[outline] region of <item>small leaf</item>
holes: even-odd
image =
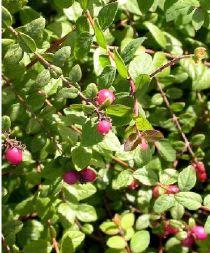
[[[141,140],[138,135],[137,133],[133,133],[135,134],[131,134],[125,141],[124,146],[124,150],[127,151],[131,151],[135,149],[141,142]]]
[[[94,28],[97,44],[98,42],[99,46],[105,49],[106,49],[107,43],[103,32],[99,24],[97,19],[95,19],[94,22]]]
[[[159,197],[158,198],[155,202],[154,207],[153,207],[155,212],[157,213],[161,213],[166,211],[175,205],[175,200],[173,195],[170,195],[164,194]]]
[[[173,184],[177,182],[178,176],[179,174],[177,170],[173,169],[166,169],[162,171],[160,175],[160,183],[166,185],[168,185]]]
[[[61,48],[57,51],[56,52],[53,57],[53,62],[56,66],[61,67],[65,64],[70,57],[71,55],[71,47],[69,46],[65,46]]]
[[[48,69],[44,69],[44,70],[40,72],[37,76],[36,81],[35,79],[36,87],[40,88],[48,84],[50,80],[51,76],[50,75],[50,71]]]
[[[98,78],[98,83],[101,88],[109,88],[112,84],[115,78],[116,72],[116,68],[110,65],[107,66],[106,65],[102,72]]]
[[[8,131],[10,129],[11,125],[11,121],[9,116],[4,115],[3,117],[2,115],[2,131]]]
[[[205,196],[204,200],[204,204],[206,207],[210,208],[210,194],[209,194]]]
[[[139,231],[134,234],[131,239],[130,246],[133,253],[140,253],[146,250],[149,245],[150,241],[150,235],[148,231],[142,230],[143,231]]]
[[[82,32],[84,33],[80,33],[78,37],[76,38],[74,50],[74,54],[77,59],[80,59],[87,55],[89,53],[91,44],[93,39],[91,34],[87,32]]]
[[[160,154],[163,158],[165,160],[171,162],[175,160],[176,158],[176,152],[167,140],[163,140],[161,141],[160,141],[156,143],[157,147],[158,150]]]
[[[121,218],[121,227],[126,230],[127,229],[133,227],[135,220],[134,214],[132,213],[126,213],[122,215]]]
[[[136,125],[139,131],[153,130],[153,127],[152,126],[147,119],[141,116],[137,117],[139,118],[135,118]]]
[[[152,6],[154,2],[154,0],[146,0],[148,1],[137,0],[139,8],[142,13],[146,13]]]
[[[196,182],[196,173],[195,169],[191,166],[186,167],[188,168],[183,169],[180,173],[178,177],[178,185],[181,191],[188,191],[190,190],[195,186]]]
[[[82,72],[81,68],[79,64],[76,64],[71,70],[69,74],[69,78],[71,82],[75,83],[81,80],[82,76]]]
[[[192,18],[192,23],[195,29],[195,30],[199,30],[202,26],[204,23],[205,19],[204,12],[202,8],[197,8],[194,12]]]
[[[126,244],[126,241],[120,236],[113,236],[109,238],[107,242],[107,244],[110,248],[117,249],[121,249],[125,248]]]
[[[74,250],[71,238],[70,237],[66,232],[62,238],[61,243],[61,253],[73,253],[74,251]]]
[[[206,220],[204,228],[206,233],[210,234],[210,215],[208,215],[207,220]]]
[[[121,54],[123,61],[124,59],[125,64],[129,63],[133,58],[135,54],[135,53],[137,50],[139,48],[146,38],[147,37],[139,37],[141,38],[134,39],[130,42],[128,44],[122,51]]]
[[[200,208],[202,201],[202,199],[200,195],[196,193],[192,192],[180,192],[175,195],[175,197],[176,201],[181,204],[186,208],[190,210],[196,210]]]
[[[72,155],[72,160],[74,164],[76,169],[79,170],[84,168],[88,166],[90,163],[92,155],[92,150],[89,149],[81,146],[78,146],[73,149],[71,153]]]
[[[153,170],[149,169],[147,169],[144,167],[139,169],[138,169],[133,173],[133,177],[137,179],[139,181],[144,185],[149,185],[147,186],[155,185],[158,181],[158,177],[157,173]]]
[[[114,222],[110,221],[105,221],[107,222],[103,222],[100,226],[100,228],[105,234],[110,235],[114,235],[119,233],[119,229]]]
[[[75,212],[68,203],[61,203],[58,208],[58,213],[61,217],[62,215],[62,218],[66,220],[71,224],[73,224],[75,219]]]
[[[123,60],[116,49],[114,51],[114,59],[116,66],[117,69],[120,75],[124,78],[128,78],[129,74],[128,76],[127,66],[126,68],[124,61]]]
[[[2,7],[2,22],[4,27],[8,27],[12,25],[12,16],[8,10],[3,6]]]
[[[117,189],[116,190],[120,189],[124,187],[126,187],[131,183],[133,179],[132,174],[129,170],[124,170],[118,174],[116,178],[112,181],[112,185],[113,189]]]
[[[157,43],[163,48],[165,48],[167,43],[167,41],[163,32],[164,31],[162,31],[155,25],[147,21],[145,22],[144,23],[144,24],[150,32]]]
[[[117,2],[113,2],[104,6],[99,12],[98,16],[98,20],[102,30],[104,31],[105,30],[113,23],[115,16],[117,12],[118,7],[118,3]]]
[[[127,115],[127,114],[131,114],[133,109],[130,107],[124,105],[116,104],[117,105],[112,105],[107,108],[106,112],[108,115],[112,115],[120,117],[123,117]]]
[[[18,40],[21,47],[22,47],[23,51],[24,51],[28,53],[35,52],[36,50],[36,45],[34,40],[29,36],[21,32],[19,32]]]
[[[83,222],[92,222],[97,220],[97,216],[96,211],[94,207],[87,204],[80,204],[78,207],[77,212],[76,210],[76,215],[79,220]]]

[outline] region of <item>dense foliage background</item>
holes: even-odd
[[[209,123],[209,104],[210,72],[208,58],[208,49],[210,45],[210,0],[121,0],[117,1],[95,0],[3,0],[2,15],[2,55],[3,59],[2,82],[3,115],[2,119],[4,154],[9,144],[18,145],[25,145],[23,162],[16,166],[10,164],[3,158],[2,216],[3,224],[3,252],[39,253],[104,252],[108,253],[169,252],[210,252],[210,240],[193,240],[191,247],[184,247],[182,241],[196,224],[205,227],[205,232],[210,234],[210,202],[208,170],[210,152]],[[94,169],[97,174],[97,181],[70,185],[61,180],[66,171],[80,171],[87,167]],[[97,92],[102,89],[113,90],[116,98],[113,104],[98,105],[96,99]],[[111,119],[112,129],[104,137],[95,130],[99,120],[104,117]],[[198,161],[203,161],[206,167],[204,177],[199,174]],[[168,192],[168,185],[177,185],[179,192]],[[171,233],[165,228],[170,224],[176,233]],[[153,190],[156,185],[159,191],[156,197]],[[124,141],[128,147],[129,151],[124,150]],[[142,140],[146,142],[146,147],[142,145]]]

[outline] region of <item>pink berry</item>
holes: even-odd
[[[173,235],[174,235],[180,231],[178,229],[173,227],[169,222],[168,222],[164,224],[164,236]]]
[[[140,146],[142,150],[147,150],[148,149],[148,145],[147,141],[143,138],[142,138]]]
[[[115,99],[115,97],[114,93],[110,90],[106,89],[103,89],[99,91],[97,95],[97,103],[100,105],[104,104],[104,102],[108,100],[111,105]]]
[[[133,180],[128,186],[129,189],[132,190],[136,190],[134,189],[138,188],[139,185],[137,181],[135,180]]]
[[[167,189],[167,192],[165,193],[170,194],[175,194],[179,192],[180,191],[177,185],[169,185]]]
[[[193,245],[194,242],[194,239],[192,235],[188,234],[186,238],[181,241],[182,246],[186,247],[190,247],[189,248]]]
[[[97,126],[97,130],[99,134],[103,134],[103,135],[108,133],[110,131],[111,127],[111,123],[109,121],[105,120],[101,120],[101,122],[100,120]]]
[[[160,188],[158,185],[154,187],[152,191],[152,194],[153,198],[158,198],[160,195],[160,190],[159,192]]]
[[[207,180],[207,176],[206,172],[202,172],[204,173],[197,174],[197,176],[200,182],[205,182]]]
[[[193,236],[194,236],[195,240],[205,240],[207,238],[207,234],[204,229],[204,227],[200,226],[197,226],[193,227],[191,231]]]
[[[197,171],[203,173],[201,172],[205,172],[205,167],[204,163],[199,161],[200,162],[195,162],[193,165],[196,170]]]
[[[66,171],[63,177],[63,179],[67,184],[72,185],[76,183],[77,183],[77,182],[79,179],[79,173],[75,171],[68,171],[67,173]]]
[[[82,182],[92,182],[96,180],[97,175],[95,171],[89,168],[87,168],[83,169],[83,170],[78,173],[80,173],[80,177]]]
[[[13,165],[17,165],[21,163],[23,158],[22,155],[22,150],[15,147],[11,147],[13,148],[9,148],[6,150],[5,157],[8,162]]]

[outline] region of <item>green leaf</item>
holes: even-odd
[[[153,128],[152,126],[146,118],[139,116],[139,117],[135,119],[136,124],[139,131],[141,131],[152,130]]]
[[[26,253],[30,253],[34,252],[39,253],[50,253],[52,249],[52,246],[48,244],[48,242],[46,240],[40,239],[36,241],[32,241],[24,247],[23,252]]]
[[[131,61],[129,65],[129,74],[131,75],[132,79],[136,80],[141,74],[150,74],[152,70],[152,58],[149,54],[145,53],[142,52]]]
[[[175,205],[175,200],[173,195],[170,195],[164,194],[159,197],[158,198],[155,202],[153,207],[155,212],[157,213],[161,213],[166,211]]]
[[[121,249],[125,248],[126,244],[126,241],[120,236],[113,236],[109,238],[107,242],[107,244],[110,248],[117,249]]]
[[[116,72],[116,68],[110,65],[107,66],[106,65],[102,72],[98,78],[98,81],[97,82],[101,88],[109,88],[112,84],[115,78]]]
[[[134,253],[139,253],[145,251],[149,245],[150,241],[150,235],[148,231],[142,230],[137,232],[132,236],[130,244],[131,250]]]
[[[76,38],[74,50],[74,54],[77,59],[80,59],[87,55],[89,53],[91,44],[92,44],[93,39],[91,34],[87,32],[82,32],[84,33],[80,33],[78,37]]]
[[[143,214],[141,215],[140,215],[136,221],[136,226],[135,224],[136,230],[141,230],[147,228],[150,224],[150,214]]]
[[[70,7],[74,2],[74,0],[61,0],[63,1],[57,0],[53,0],[53,1],[57,8],[62,9]]]
[[[94,207],[87,204],[80,204],[78,207],[77,212],[76,210],[76,215],[79,220],[83,222],[92,222],[97,220],[97,216],[96,211]]]
[[[72,99],[76,98],[78,95],[78,89],[74,87],[69,88],[65,87],[61,89],[60,89],[57,94],[57,100],[60,101],[67,99],[67,98]]]
[[[162,52],[159,52],[155,53],[155,54],[153,58],[153,65],[154,71],[168,62],[168,61],[164,53]],[[162,71],[155,76],[157,77],[165,77],[169,75],[170,73],[170,67],[165,68],[163,71]]]
[[[68,234],[69,233],[65,233],[62,238],[61,243],[61,253],[73,253],[74,251],[74,250],[71,238],[70,237]]]
[[[130,107],[124,105],[116,104],[117,105],[113,105],[109,106],[106,110],[106,113],[109,115],[111,115],[119,117],[123,117],[127,115],[132,113],[133,109]]]
[[[162,171],[160,175],[160,183],[165,185],[169,185],[173,184],[177,182],[178,176],[179,174],[177,170],[173,169],[166,169]]]
[[[96,40],[99,46],[105,49],[106,49],[107,43],[103,32],[99,24],[97,19],[95,19],[94,22],[94,28]]]
[[[11,121],[9,116],[4,115],[3,117],[2,115],[2,131],[8,131],[10,129],[11,125]]]
[[[91,196],[96,193],[97,190],[95,186],[94,185],[90,183],[85,183],[87,184],[79,184],[72,186],[76,191],[76,196],[79,201],[87,198]]]
[[[194,12],[192,18],[192,23],[195,29],[195,30],[199,30],[202,26],[204,23],[205,18],[203,9],[201,8],[197,8]]]
[[[118,174],[116,180],[115,178],[112,182],[112,185],[113,189],[118,189],[126,187],[133,181],[132,173],[128,170],[124,170]]]
[[[69,77],[70,81],[74,83],[75,83],[81,80],[82,76],[82,72],[81,68],[79,64],[77,64],[70,70]]]
[[[184,207],[180,204],[176,202],[174,206],[170,209],[170,211],[172,218],[177,220],[181,220],[185,212],[185,211]]]
[[[195,169],[191,166],[188,166],[188,167],[184,169],[179,173],[178,180],[178,185],[180,190],[183,191],[188,191],[190,190],[195,186],[196,182],[196,173]]]
[[[114,222],[110,221],[105,221],[107,222],[103,222],[100,226],[100,228],[105,234],[110,235],[115,235],[119,233],[119,229]]]
[[[51,77],[50,72],[48,69],[45,69],[38,74],[36,79],[35,82],[36,87],[40,88],[48,84],[50,80]]]
[[[92,83],[88,84],[86,89],[85,92],[86,97],[91,98],[92,98],[92,99],[96,97],[98,90],[97,85],[95,83]]]
[[[86,147],[88,147],[96,144],[102,141],[103,140],[103,136],[98,133],[97,130],[97,125],[96,123],[91,121],[92,120],[88,120],[84,126],[83,125],[82,131],[81,144]]]
[[[34,40],[29,36],[21,32],[19,32],[18,41],[20,45],[23,50],[24,51],[28,53],[35,52],[36,50],[36,45]]]
[[[175,195],[175,197],[176,201],[182,205],[186,208],[190,210],[196,210],[200,208],[202,201],[202,199],[200,195],[196,193],[192,192],[180,192]]]
[[[69,59],[71,55],[71,47],[69,46],[65,46],[61,48],[57,51],[55,53],[53,57],[53,61],[54,65],[59,66],[57,67],[62,67]]]
[[[125,64],[129,63],[133,58],[134,57],[137,50],[145,40],[147,38],[145,37],[139,37],[141,38],[134,39],[127,44],[129,45],[125,45],[127,46],[122,50],[121,54],[123,61],[124,59]]]
[[[209,194],[205,196],[204,201],[204,205],[208,207],[209,209],[210,207],[210,194]]]
[[[58,207],[58,213],[60,216],[71,224],[75,223],[74,222],[75,218],[76,215],[74,210],[72,210],[72,207],[67,203],[61,203]]]
[[[24,53],[22,49],[18,44],[13,44],[15,45],[11,45],[6,53],[4,57],[4,64],[9,65],[13,65],[20,64],[18,63],[22,60]]]
[[[154,170],[148,169],[147,170],[144,166],[143,168],[138,169],[133,173],[133,177],[137,179],[139,181],[144,185],[148,185],[149,186],[154,185],[158,182],[158,178],[157,174]]]
[[[69,237],[70,240],[71,238],[71,243],[72,241],[74,251],[72,252],[75,252],[75,249],[80,246],[80,245],[85,238],[84,232],[83,234],[81,231],[75,230],[70,230],[72,229],[68,230],[67,230],[64,235]],[[66,252],[68,253],[68,251]]]
[[[114,49],[114,59],[116,66],[117,69],[120,75],[124,78],[128,78],[128,74],[127,67],[126,67],[124,62],[120,55],[119,54],[117,50],[118,49]]]
[[[146,0],[148,1],[137,0],[139,8],[142,13],[146,13],[152,6],[154,2],[154,0]]]
[[[160,141],[156,143],[158,151],[163,158],[165,160],[169,162],[171,162],[175,160],[176,158],[176,152],[171,145],[167,140],[163,140],[161,141]]]
[[[206,220],[204,228],[206,233],[210,234],[210,215],[208,215],[207,220]]]
[[[144,24],[150,32],[157,43],[163,48],[165,48],[166,47],[167,41],[165,37],[164,32],[160,30],[157,26],[147,21],[145,22],[144,23]]]
[[[134,214],[132,213],[126,213],[122,215],[121,218],[121,227],[126,230],[127,229],[133,227],[135,220]]]
[[[103,149],[113,151],[117,151],[121,150],[121,144],[118,138],[113,132],[110,132],[104,137],[103,142],[102,142],[99,144]]]
[[[8,27],[12,25],[12,16],[8,10],[4,7],[2,5],[2,21],[3,27]]]
[[[90,163],[92,155],[92,150],[89,149],[85,147],[80,146],[73,148],[71,155],[72,153],[72,160],[76,169],[79,170],[80,170],[90,165]]]
[[[114,2],[107,4],[104,6],[102,8],[99,12],[98,16],[98,20],[102,30],[104,31],[105,30],[113,23],[115,16],[117,12],[118,7],[118,3],[117,2]]]

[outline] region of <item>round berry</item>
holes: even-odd
[[[115,99],[115,97],[114,93],[110,90],[106,89],[103,89],[99,91],[97,95],[97,102],[100,106],[101,105],[105,103],[105,101],[109,101],[110,104],[112,104]]]
[[[202,173],[206,171],[205,168],[205,167],[204,163],[199,161],[200,162],[195,162],[193,165],[193,166],[196,170],[198,172]]]
[[[23,158],[22,151],[21,149],[14,147],[10,148],[9,148],[6,150],[5,157],[8,162],[13,165],[17,165],[21,163]]]
[[[89,168],[87,168],[83,169],[83,170],[78,173],[80,173],[80,177],[82,182],[92,182],[96,180],[97,175],[95,171]]]
[[[180,191],[177,185],[169,185],[167,188],[167,192],[165,193],[170,194],[175,194],[179,192]]]
[[[164,224],[164,235],[166,236],[170,235],[174,235],[179,232],[179,230],[171,225],[168,221],[167,223]]]
[[[136,190],[134,189],[138,188],[139,185],[137,181],[135,180],[133,180],[128,186],[129,189],[132,190]]]
[[[194,227],[193,227],[191,231],[193,235],[196,240],[205,240],[207,238],[207,234],[204,229],[204,227],[200,226],[196,226]]]
[[[193,245],[194,241],[194,240],[193,236],[189,234],[186,238],[181,241],[182,246],[186,247],[190,247],[189,248]]]
[[[152,191],[152,194],[153,198],[158,198],[160,195],[160,185],[159,187],[158,185],[154,187]]]
[[[99,121],[97,126],[97,130],[99,134],[103,134],[103,135],[108,133],[110,131],[111,127],[111,123],[109,121],[105,120],[100,120],[102,121]]]
[[[63,177],[63,179],[67,184],[72,185],[78,182],[79,178],[79,173],[75,171],[68,171],[67,173],[66,171]]]
[[[199,181],[204,182],[207,180],[207,176],[206,172],[202,172],[204,173],[197,173],[197,178],[198,176]]]

